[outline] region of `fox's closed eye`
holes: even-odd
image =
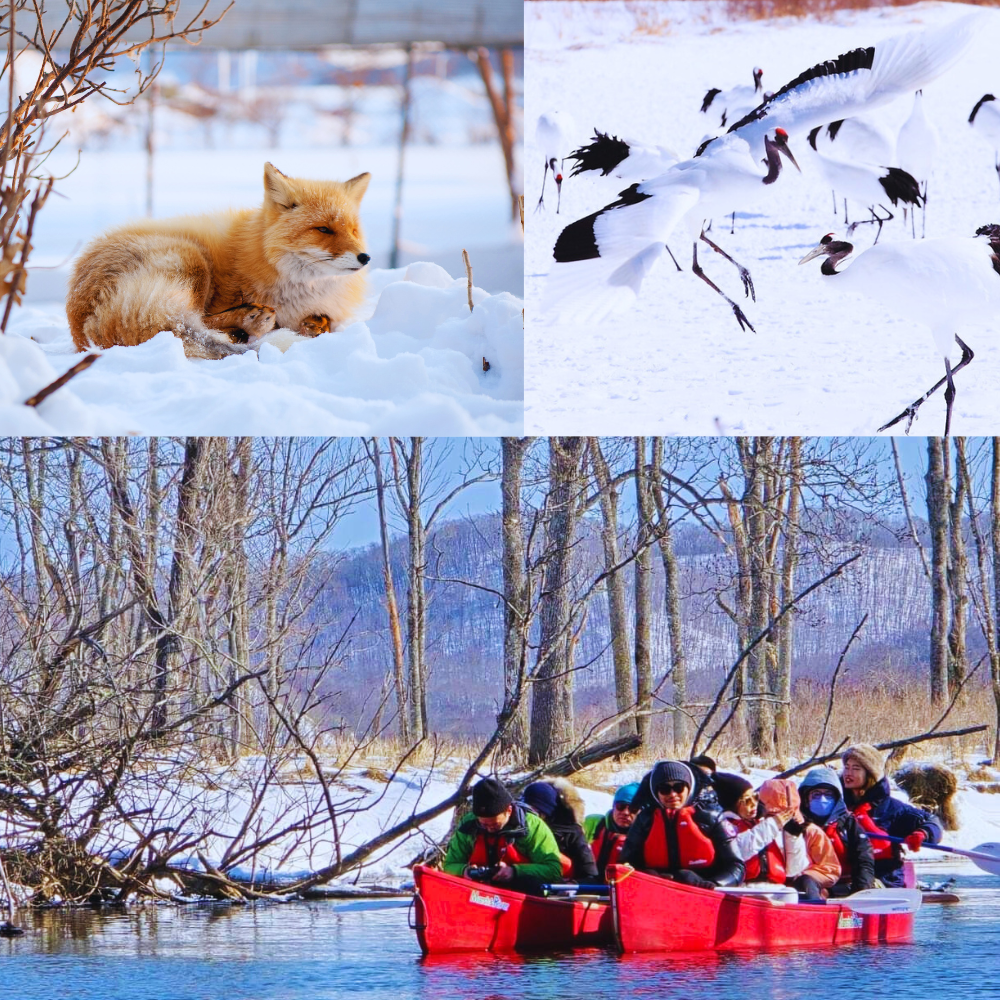
[[[328,227],[324,226],[319,226],[321,227],[316,227],[319,232],[326,234],[330,234],[330,235],[334,234],[334,230],[333,230]]]

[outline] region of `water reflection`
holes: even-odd
[[[51,911],[20,916],[26,936],[0,942],[0,981],[5,995],[18,1000],[50,1000],[52,996],[88,1000],[194,1000],[288,1000],[362,996],[367,1000],[554,1000],[569,997],[599,1000],[657,997],[685,1000],[749,999],[749,995],[780,1000],[853,995],[873,981],[894,1000],[926,1000],[927,996],[996,997],[995,987],[982,965],[1000,934],[1000,879],[966,876],[959,887],[964,902],[953,906],[926,906],[917,919],[913,945],[868,946],[759,954],[619,955],[597,950],[555,955],[501,957],[484,954],[421,958],[403,908],[357,910],[322,901],[287,905],[148,907],[118,911]]]

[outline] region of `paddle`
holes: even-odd
[[[580,892],[588,894],[598,894],[605,895],[609,893],[609,887],[605,884],[582,884],[568,883],[566,884],[544,884],[540,887],[545,891],[556,892]]]
[[[993,875],[1000,875],[1000,843],[986,843],[978,845],[971,851],[945,845],[923,842],[920,847],[929,849],[942,851],[971,859],[981,869]],[[868,833],[869,838],[884,840],[899,844],[905,844],[905,839],[884,834]]]
[[[877,888],[860,891],[848,896],[829,900],[830,904],[843,905],[860,914],[877,914],[914,913],[920,908],[922,901],[922,892],[917,889],[895,888]]]

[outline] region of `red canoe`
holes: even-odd
[[[825,906],[802,904],[786,905],[748,896],[738,896],[690,887],[635,871],[630,866],[610,865],[607,869],[611,892],[615,936],[621,952],[728,950],[776,948],[911,941],[913,926],[913,913],[861,915],[831,901]]]
[[[613,943],[611,908],[607,902],[591,899],[574,900],[536,897],[446,874],[438,870],[418,865],[413,870],[415,886],[415,927],[421,949],[426,954],[478,951],[503,952],[552,951],[586,947],[611,947]]]

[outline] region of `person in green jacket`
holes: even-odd
[[[534,895],[542,895],[542,884],[561,881],[562,870],[556,840],[544,820],[514,801],[505,786],[497,778],[487,777],[478,782],[472,789],[472,815],[461,823],[449,841],[442,869],[447,873]]]

